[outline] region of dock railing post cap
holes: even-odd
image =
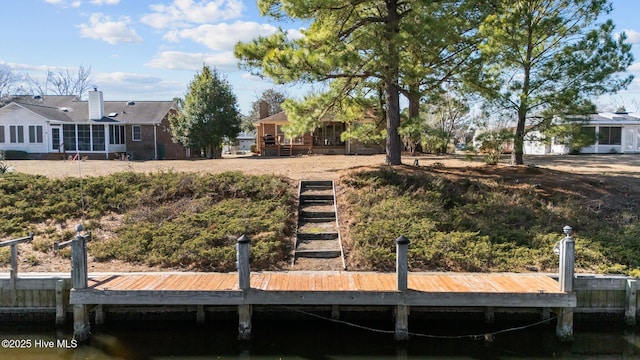
[[[563,227],[563,232],[564,232],[566,236],[570,236],[572,233],[572,227],[567,225]]]
[[[396,243],[401,245],[405,244],[409,244],[410,243],[409,239],[402,235],[396,239]]]
[[[237,239],[237,243],[249,243],[250,241],[249,237],[244,234],[243,234]]]

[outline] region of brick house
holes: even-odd
[[[331,154],[354,155],[377,154],[386,152],[384,144],[366,144],[354,139],[342,140],[342,133],[349,130],[349,126],[359,126],[363,123],[370,122],[372,119],[363,119],[361,123],[348,124],[330,119],[321,122],[319,126],[313,131],[296,138],[290,138],[285,135],[284,128],[289,122],[286,112],[282,112],[268,116],[268,107],[260,103],[259,114],[260,119],[254,123],[256,130],[256,150],[262,156],[287,156],[313,154]]]

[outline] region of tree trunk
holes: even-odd
[[[408,98],[409,102],[408,109],[410,118],[419,118],[420,100],[420,96],[419,89],[418,85],[411,85],[409,88],[409,94]]]
[[[386,120],[387,120],[386,161],[386,165],[398,165],[402,164],[401,158],[402,144],[398,130],[400,125],[400,108],[399,104],[400,92],[400,88],[398,83],[399,77],[399,51],[396,42],[396,36],[399,32],[400,16],[398,12],[398,0],[386,0],[387,14],[387,18],[385,24],[385,39],[387,46],[387,63],[385,67],[385,97],[387,109]]]
[[[398,165],[402,164],[401,159],[402,146],[400,136],[398,131],[400,123],[399,96],[399,88],[397,84],[392,83],[387,85],[386,97],[387,109],[387,124],[386,153],[386,165]]]
[[[218,159],[222,158],[222,147],[218,145],[219,146],[211,146],[212,150],[212,158],[214,159]]]
[[[514,137],[514,147],[511,156],[511,165],[524,165],[524,159],[523,155],[524,153],[523,149],[524,141],[525,123],[526,117],[519,114],[519,117]]]

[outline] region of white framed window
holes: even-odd
[[[22,126],[13,126],[13,125],[9,127],[10,131],[10,142],[13,143],[24,143],[24,127]]]
[[[139,125],[132,125],[132,141],[141,141],[141,126]]]
[[[28,130],[29,132],[29,143],[43,143],[43,127],[38,125],[39,126],[29,126]]]

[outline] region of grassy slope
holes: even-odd
[[[346,176],[340,181],[341,219],[345,224],[350,269],[390,270],[394,268],[395,238],[402,234],[410,239],[410,265],[412,270],[501,271],[554,270],[558,263],[552,247],[562,237],[561,228],[568,223],[576,229],[577,265],[583,271],[614,272],[640,275],[640,233],[638,201],[640,197],[634,180],[621,177],[577,175],[530,167],[445,168],[440,166],[418,167],[375,167]],[[114,259],[167,267],[208,271],[230,271],[235,267],[235,239],[244,232],[252,238],[252,267],[256,269],[286,269],[295,221],[295,186],[286,179],[273,176],[246,176],[238,172],[210,175],[163,172],[148,175],[124,172],[108,176],[54,180],[40,176],[8,174],[0,178],[0,238],[21,236],[28,231],[36,232],[35,251],[49,252],[53,242],[70,238],[74,232],[61,229],[58,224],[83,218],[96,235],[88,249],[98,262]],[[9,261],[7,248],[0,250],[0,263]]]
[[[415,168],[407,167],[379,168],[354,174],[342,180],[348,206],[352,252],[350,262],[359,268],[392,270],[394,265],[395,238],[402,234],[410,239],[410,266],[414,270],[479,271],[547,271],[557,269],[558,258],[553,252],[554,244],[563,237],[562,228],[568,224],[575,229],[577,271],[589,271],[640,274],[640,227],[638,223],[640,191],[634,178],[579,175],[532,167],[487,167],[476,168]]]

